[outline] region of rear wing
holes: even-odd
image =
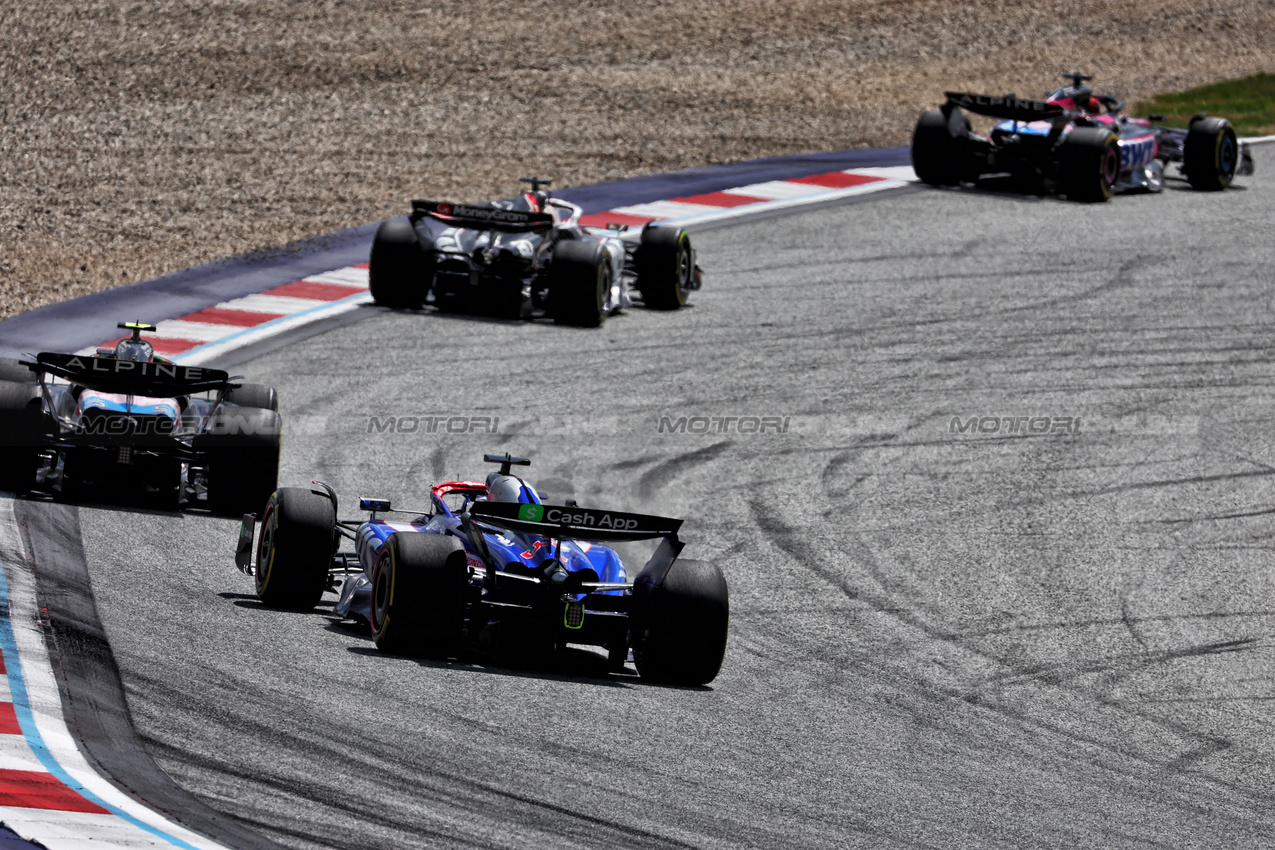
[[[215,390],[224,390],[230,386],[228,373],[220,370],[160,362],[143,362],[101,357],[43,352],[37,355],[34,363],[25,363],[36,372],[41,372],[61,378],[98,392],[157,397],[174,397]]]
[[[1000,119],[1027,122],[1052,119],[1065,115],[1064,109],[1058,104],[1019,98],[1012,94],[999,97],[956,92],[945,92],[949,108],[954,105],[974,113]]]
[[[683,520],[677,519],[569,506],[524,504],[509,502],[479,501],[470,506],[470,520],[485,526],[564,539],[600,542],[620,542],[664,538],[675,541]]]
[[[410,219],[414,222],[425,216],[429,216],[451,226],[512,232],[527,232],[552,229],[556,218],[550,213],[541,213],[518,210],[501,209],[487,206],[420,200],[413,200]]]

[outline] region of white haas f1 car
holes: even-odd
[[[687,231],[650,225],[635,233],[620,225],[600,229],[580,225],[582,209],[543,190],[550,180],[520,178],[533,188],[513,199],[478,205],[415,200],[408,220],[392,219],[381,224],[374,238],[369,265],[370,291],[376,303],[394,308],[419,308],[429,303],[441,310],[522,318],[548,317],[565,324],[596,327],[637,297],[650,309],[676,310],[686,304],[690,292],[701,288],[703,276]]]
[[[502,655],[552,652],[568,643],[605,648],[613,672],[624,671],[630,652],[642,678],[683,685],[703,685],[715,679],[724,658],[729,614],[728,588],[720,570],[712,563],[679,558],[685,544],[677,539],[682,520],[542,502],[531,484],[509,473],[512,466],[529,465],[528,459],[487,454],[485,461],[501,464],[484,482],[452,481],[433,486],[431,507],[422,511],[396,510],[387,499],[360,499],[359,508],[370,515],[360,520],[338,520],[336,495],[328,485],[279,489],[265,506],[253,558],[256,516],[245,515],[236,555],[238,569],[255,577],[257,595],[268,606],[306,611],[318,604],[325,590],[338,590],[337,615],[369,624],[376,647],[387,653],[448,657],[467,648]],[[631,579],[617,552],[604,543],[661,540],[647,564]]]
[[[221,370],[175,364],[154,355],[152,346],[140,335],[155,328],[141,323],[121,323],[132,335],[93,356],[44,352],[27,361],[0,360],[0,488],[20,493],[41,492],[67,499],[142,500],[162,509],[202,506],[222,515],[238,516],[262,503],[276,487],[280,448],[280,423],[277,395],[271,387],[240,382]]]
[[[953,185],[1007,177],[1026,191],[1056,192],[1073,200],[1102,202],[1121,191],[1162,191],[1167,164],[1177,163],[1182,177],[1196,190],[1219,190],[1228,187],[1237,175],[1253,174],[1253,161],[1246,142],[1240,142],[1227,119],[1195,115],[1185,130],[1162,125],[1162,115],[1136,119],[1123,113],[1123,103],[1111,95],[1096,95],[1083,83],[1091,77],[1078,73],[1064,75],[1070,82],[1038,101],[1007,95],[997,97],[947,91],[944,107],[922,113],[916,126],[911,149],[913,167],[920,181],[933,185]],[[985,137],[972,131],[966,111],[1000,120]]]

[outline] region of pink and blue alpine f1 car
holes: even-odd
[[[1033,192],[1054,192],[1079,201],[1105,201],[1118,192],[1163,190],[1166,165],[1176,163],[1181,177],[1197,190],[1223,190],[1238,176],[1253,173],[1252,156],[1227,119],[1195,115],[1185,130],[1162,125],[1162,115],[1136,119],[1123,113],[1123,103],[1111,95],[1095,95],[1085,83],[1091,77],[1078,73],[1063,75],[1070,82],[1038,101],[1019,98],[1012,94],[996,97],[957,92],[945,92],[947,101],[941,108],[923,112],[916,125],[911,149],[913,167],[920,181],[933,185],[953,185],[1009,178],[1017,188]],[[1000,120],[985,137],[973,131],[966,111]]]
[[[360,499],[359,508],[370,515],[362,520],[338,520],[336,493],[319,481],[309,488],[282,488],[272,495],[261,514],[258,536],[256,515],[245,515],[236,555],[238,568],[255,577],[257,595],[267,606],[304,610],[315,607],[326,590],[339,590],[336,615],[369,624],[375,645],[384,652],[445,658],[466,650],[524,658],[530,653],[551,653],[568,644],[605,648],[613,672],[623,671],[630,656],[642,678],[685,685],[705,685],[717,676],[725,653],[729,608],[726,580],[714,563],[679,558],[684,545],[677,537],[683,520],[543,502],[533,487],[510,471],[531,461],[506,455],[484,456],[501,467],[483,482],[455,481],[435,485],[428,510],[396,510],[387,499]],[[659,540],[657,549],[636,576],[630,576],[618,553],[606,543]]]
[[[237,516],[261,504],[276,487],[281,433],[277,394],[272,388],[242,382],[217,369],[176,364],[157,356],[141,334],[156,329],[149,325],[131,322],[118,325],[132,334],[94,355],[43,352],[29,359],[0,361],[0,489],[23,493],[44,493],[70,500],[141,501],[159,508],[206,507],[216,513]]]

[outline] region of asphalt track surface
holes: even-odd
[[[371,494],[421,506],[432,481],[483,476],[482,452],[506,450],[533,458],[528,475],[549,499],[687,517],[688,556],[716,559],[730,581],[732,617],[726,666],[710,688],[676,690],[602,672],[602,657],[581,649],[543,667],[469,661],[438,663],[380,656],[364,633],[336,623],[328,608],[304,615],[263,609],[231,562],[237,524],[217,518],[86,507],[79,510],[93,590],[140,734],[157,761],[187,790],[285,845],[299,847],[1261,847],[1275,834],[1275,581],[1269,568],[1275,500],[1271,229],[1275,155],[1260,147],[1257,174],[1226,193],[1197,194],[1174,182],[1161,197],[1123,197],[1095,206],[981,191],[925,190],[696,235],[708,281],[689,309],[669,315],[634,309],[597,331],[369,309],[369,318],[243,363],[244,374],[278,387],[286,425],[282,482],[329,481],[345,500]],[[498,434],[368,433],[370,415],[499,417]],[[659,433],[659,417],[788,417],[787,433]]]

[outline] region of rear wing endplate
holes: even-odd
[[[411,220],[416,221],[427,215],[451,226],[512,232],[527,232],[552,228],[556,222],[553,214],[516,210],[502,209],[486,206],[422,200],[412,200]]]
[[[1019,98],[1012,94],[1001,96],[991,96],[957,92],[945,92],[948,104],[960,107],[973,113],[1001,119],[1027,122],[1051,119],[1065,115],[1063,108],[1057,104]]]
[[[665,538],[675,540],[683,521],[678,519],[559,505],[540,505],[503,502],[479,501],[470,506],[470,517],[473,522],[492,527],[564,539],[604,542],[618,542]]]
[[[33,370],[59,377],[98,392],[159,397],[174,397],[214,390],[225,390],[229,385],[229,374],[224,371],[202,367],[160,362],[142,362],[109,358],[44,352],[36,356]]]

